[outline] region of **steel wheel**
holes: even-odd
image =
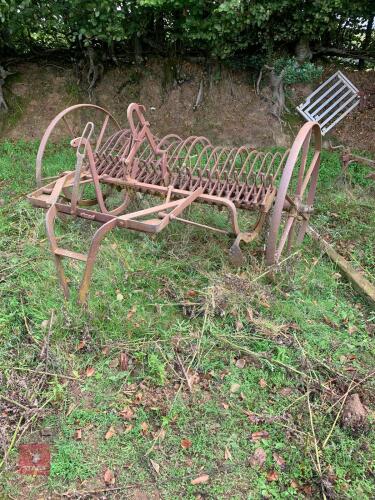
[[[315,122],[308,122],[302,127],[295,140],[291,149],[281,177],[270,221],[270,227],[266,244],[266,262],[268,266],[278,263],[284,250],[289,253],[294,244],[301,244],[306,231],[315,195],[320,162],[321,142],[321,134],[319,125]],[[309,150],[313,141],[313,155],[309,154]]]
[[[38,151],[36,161],[36,181],[37,187],[41,187],[45,183],[58,177],[56,175],[51,177],[43,177],[43,168],[48,161],[46,157],[46,147],[48,143],[64,142],[71,149],[70,142],[73,138],[80,137],[87,122],[93,122],[95,126],[91,141],[94,151],[97,151],[107,138],[117,131],[121,129],[119,124],[113,116],[103,108],[92,104],[78,104],[67,108],[61,112],[51,121],[42,138]],[[73,164],[68,164],[64,170],[73,170],[75,166],[73,159]]]

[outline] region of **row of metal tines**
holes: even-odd
[[[96,153],[97,170],[100,175],[106,175],[113,178],[123,178],[127,175],[133,174],[137,181],[149,184],[167,184],[186,191],[192,191],[198,187],[203,187],[204,194],[229,198],[237,205],[247,207],[256,204],[262,204],[265,194],[275,187],[276,180],[281,171],[289,151],[283,152],[259,151],[250,146],[233,147],[213,146],[207,138],[194,136],[184,139],[172,134],[156,141],[160,154],[155,153],[146,139],[141,143],[137,144],[129,130],[122,130],[110,137],[100,150]],[[138,168],[134,169],[125,161],[133,147],[137,148],[135,159]],[[166,170],[162,170],[163,156],[166,157]]]

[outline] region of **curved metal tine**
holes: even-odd
[[[107,127],[109,119],[109,115],[107,114],[104,119],[103,124],[100,131],[94,150],[94,154],[95,153],[98,151],[104,136],[105,131]]]
[[[254,158],[252,158],[252,163],[251,163],[249,171],[246,178],[246,182],[247,184],[250,178],[254,173],[255,167],[258,160],[262,155],[263,153],[256,150],[255,151],[251,153],[254,153]],[[250,159],[249,160],[250,162]]]
[[[268,173],[270,169],[270,165],[272,165],[272,162],[274,158],[274,154],[270,152],[267,152],[264,157],[261,165],[258,174],[262,173],[264,176],[268,175]],[[268,169],[267,167],[264,173],[264,169],[265,165],[267,166],[268,164]],[[267,161],[270,160],[269,162]]]
[[[223,168],[219,171],[220,166],[226,164],[231,151],[230,148],[224,147],[222,147],[222,148],[219,155],[217,159],[217,168],[214,173],[215,173],[216,180],[213,185],[211,189],[211,192],[213,192],[217,189],[221,189],[222,186],[220,186],[221,179],[223,174]],[[224,160],[221,164],[221,158],[224,157]]]
[[[220,160],[222,156],[222,147],[217,147],[212,150],[210,157],[209,155],[206,165],[203,172],[203,176],[207,176],[209,179],[209,190],[211,194],[215,188],[217,181],[215,183],[215,177],[217,180],[217,172],[220,166]]]
[[[169,155],[171,161],[170,166],[171,170],[174,171],[177,163],[178,166],[182,160],[183,161],[188,155],[189,146],[199,138],[196,136],[192,136],[185,139],[180,142],[175,144],[177,145]],[[185,149],[185,155],[182,154]]]
[[[243,152],[247,152],[249,146],[245,145],[237,149],[236,155],[235,156],[233,160],[231,168],[228,174],[229,178],[231,177],[233,171],[237,171],[238,170],[236,167],[237,158],[239,157],[240,159],[240,174],[242,171],[243,167],[242,156],[241,156]]]
[[[186,153],[185,158],[190,158],[191,154],[191,152],[196,145],[199,144],[203,146],[203,147],[211,145],[207,138],[203,136],[192,136],[194,137],[190,137],[183,142],[181,147],[177,154],[177,156],[174,162],[171,167],[173,169],[180,156],[181,151],[190,143],[190,147],[186,149]],[[193,172],[195,168],[197,164],[195,164],[193,168]]]
[[[181,143],[179,148],[173,153],[174,157],[174,161],[171,165],[171,169],[174,170],[176,166],[179,167],[182,161],[184,165],[188,159],[190,164],[191,153],[194,149],[197,144],[201,144],[201,138],[197,136],[193,136],[186,139]],[[193,168],[196,166],[194,164]]]
[[[263,188],[265,184],[266,179],[266,175],[263,171],[264,165],[270,157],[272,162],[273,157],[272,153],[269,152],[265,154],[258,172],[256,178],[258,178],[263,175],[263,180],[262,180],[260,188],[257,193],[253,201],[255,205],[256,204],[258,203],[260,198],[263,193]],[[267,171],[269,170],[268,168]]]
[[[125,130],[121,131],[120,135],[117,137],[110,151],[107,152],[108,155],[111,155],[116,156],[120,158],[124,155],[124,151],[131,141],[131,136],[129,135],[129,140],[127,141],[122,142],[123,140],[129,133],[129,131],[125,129]],[[117,146],[120,144],[120,147]]]
[[[252,173],[251,168],[251,166],[249,171],[246,175],[246,171],[248,164],[250,164],[251,159],[258,154],[258,151],[254,149],[249,152],[244,161],[240,173],[241,176],[244,176],[243,182],[245,183],[243,184],[247,184],[249,174],[251,174]]]
[[[108,150],[111,146],[113,144],[117,141],[118,137],[124,133],[124,130],[117,130],[113,135],[108,138],[102,147],[99,154],[106,155]]]
[[[279,173],[284,166],[287,159],[289,155],[290,151],[290,149],[287,149],[282,156],[281,160],[276,170],[273,175],[273,181],[274,183]]]
[[[221,170],[220,170],[218,175],[220,179],[225,176],[226,176],[225,181],[222,186],[218,192],[218,196],[221,196],[222,194],[225,190],[227,186],[229,178],[228,177],[228,172],[227,168],[228,164],[228,162],[231,167],[232,163],[230,163],[232,158],[231,157],[235,154],[237,150],[236,148],[232,148],[229,152]]]
[[[162,146],[168,141],[170,141],[170,139],[174,139],[174,141],[172,141],[168,144],[166,149],[162,150],[165,151],[167,151],[170,146],[175,142],[181,142],[181,137],[175,134],[170,134],[168,135],[163,137],[158,144],[158,148],[161,149],[161,145]]]
[[[266,177],[273,177],[271,174],[272,171],[275,164],[277,158],[282,159],[282,156],[280,152],[275,152],[277,153],[274,153],[271,161],[269,165],[269,167],[265,174]]]
[[[302,189],[304,178],[305,169],[307,160],[310,142],[311,139],[312,129],[310,129],[303,142],[301,152],[301,162],[300,167],[298,173],[298,178],[296,191],[296,195],[298,196],[302,196]]]
[[[210,163],[211,159],[215,152],[215,148],[214,148],[210,145],[208,145],[204,147],[200,153],[198,152],[197,158],[193,167],[193,174],[198,165],[200,167],[202,163],[202,161],[205,157],[205,163],[203,164],[203,168],[201,172],[201,174],[203,177],[207,170],[210,170]]]
[[[244,199],[244,203],[248,203],[256,187],[257,187],[256,182],[256,173],[254,173],[255,168],[257,160],[265,153],[257,151],[255,157],[252,162],[251,165],[249,172],[246,179],[246,184],[250,187],[249,191]],[[248,184],[251,176],[253,176],[254,180],[253,184]]]

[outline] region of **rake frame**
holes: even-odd
[[[79,292],[79,303],[85,303],[96,257],[102,240],[110,230],[116,227],[153,234],[159,233],[174,220],[236,237],[229,251],[232,262],[238,266],[244,261],[240,243],[249,243],[258,237],[270,217],[270,221],[266,249],[266,260],[269,265],[277,263],[285,247],[290,251],[294,238],[295,227],[298,221],[301,227],[297,235],[297,243],[302,241],[312,209],[320,160],[321,138],[319,125],[311,121],[302,127],[291,149],[282,154],[260,152],[249,146],[237,148],[215,147],[205,137],[191,137],[184,140],[176,135],[169,135],[159,140],[150,132],[150,124],[144,119],[143,106],[133,103],[128,108],[129,129],[121,129],[110,114],[101,108],[105,116],[96,145],[92,147],[93,122],[87,122],[82,135],[72,139],[71,146],[76,148],[77,161],[75,170],[65,172],[43,186],[42,163],[47,142],[54,128],[73,108],[78,109],[85,105],[78,105],[63,111],[51,123],[42,139],[37,158],[37,189],[27,197],[32,205],[46,209],[46,229],[58,276],[66,298],[70,295],[62,261],[64,257],[86,262]],[[55,219],[60,213],[97,222],[101,225],[94,235],[87,256],[59,247],[54,232]],[[202,224],[182,217],[184,210],[197,202],[225,208],[229,214],[230,226],[228,230]],[[155,206],[127,214],[132,191],[159,195],[164,200]],[[108,209],[101,188],[106,185],[115,186],[125,194],[123,202],[113,210]],[[258,212],[257,221],[249,231],[241,231],[238,221],[238,208]],[[96,199],[82,200],[81,190],[88,182],[94,185]],[[104,142],[105,128],[111,119],[119,129]],[[290,181],[298,160],[300,164],[296,189],[291,192]],[[312,133],[316,139],[312,161],[307,160]],[[282,215],[286,213],[286,222],[282,222]],[[88,208],[95,203],[99,209]]]

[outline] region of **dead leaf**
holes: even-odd
[[[134,415],[134,411],[129,407],[125,407],[119,414],[122,418],[126,420],[130,420],[132,419]]]
[[[191,484],[194,485],[205,483],[209,481],[209,475],[205,474],[196,478],[191,481]]]
[[[48,328],[49,324],[49,320],[45,319],[47,320],[43,320],[40,326],[41,326],[41,329],[46,330]]]
[[[125,434],[129,433],[133,428],[133,425],[131,424],[127,426],[124,431]]]
[[[225,460],[232,460],[232,456],[230,451],[227,446],[226,448],[225,446],[224,455]]]
[[[292,390],[291,388],[287,387],[280,389],[279,393],[283,396],[287,396],[291,394]]]
[[[267,382],[262,378],[259,380],[259,384],[261,388],[265,388],[267,386]]]
[[[95,371],[96,370],[92,367],[88,367],[86,370],[86,377],[92,377],[94,375]]]
[[[249,459],[249,463],[252,467],[257,466],[262,467],[266,459],[266,453],[263,448],[257,448],[254,453]]]
[[[284,470],[285,468],[286,463],[284,459],[278,454],[275,452],[274,454],[273,452],[273,457],[276,463],[280,466],[281,470]]]
[[[124,297],[121,293],[117,293],[116,297],[117,301],[121,301],[119,302],[123,301]]]
[[[141,433],[144,435],[146,435],[148,431],[148,424],[146,422],[142,422],[140,428],[141,426]]]
[[[81,350],[86,346],[86,342],[85,340],[81,340],[77,346],[76,350],[77,348],[77,350]]]
[[[277,481],[279,477],[277,472],[273,470],[272,470],[267,473],[267,481],[271,482],[273,481]]]
[[[237,360],[235,364],[236,364],[236,367],[241,369],[245,367],[246,363],[246,360],[242,358],[241,358]]]
[[[236,330],[239,331],[243,329],[243,323],[239,320],[237,320],[236,323]]]
[[[229,404],[228,404],[224,402],[221,403],[221,404],[224,409],[227,410],[229,408]]]
[[[101,350],[103,351],[101,351],[104,356],[107,356],[109,352],[109,348],[110,347],[106,346]]]
[[[253,321],[253,310],[250,308],[248,308],[247,311],[247,317],[250,323],[251,322]]]
[[[131,309],[129,310],[127,314],[127,318],[128,320],[132,318],[132,317],[135,313],[137,308],[136,305],[133,305]]]
[[[117,358],[112,359],[109,363],[109,367],[112,368],[117,368],[119,365],[119,359]]]
[[[113,437],[116,433],[116,431],[114,427],[112,426],[111,425],[105,435],[105,439],[107,440]]]
[[[143,394],[140,392],[139,392],[135,395],[133,403],[136,404],[140,404],[143,398]]]
[[[290,484],[290,486],[294,489],[298,489],[299,487],[298,481],[297,483],[295,480],[292,480]]]
[[[156,472],[158,475],[160,470],[160,465],[156,462],[154,460],[150,459],[150,462],[152,466]]]
[[[190,290],[186,293],[186,297],[195,297],[197,294],[198,293],[194,290]]]
[[[310,496],[311,498],[313,491],[312,486],[308,484],[309,485],[306,485],[302,487],[302,491],[304,492],[306,496]]]
[[[267,431],[263,430],[259,431],[257,431],[252,433],[251,436],[251,440],[254,441],[258,441],[262,439],[266,439],[269,437],[269,433]]]
[[[75,439],[77,440],[81,440],[82,438],[82,431],[81,429],[77,429],[75,433]]]
[[[236,383],[233,383],[230,388],[230,392],[233,393],[234,393],[238,392],[240,388],[240,384]]]
[[[184,438],[185,439],[182,439],[180,444],[183,449],[188,449],[192,446],[192,442],[188,439]]]
[[[119,356],[119,369],[123,371],[126,371],[128,367],[129,362],[128,357],[126,353],[122,352]]]
[[[114,485],[115,483],[115,477],[113,473],[110,469],[106,469],[105,473],[104,474],[104,481],[107,485],[108,484]]]

